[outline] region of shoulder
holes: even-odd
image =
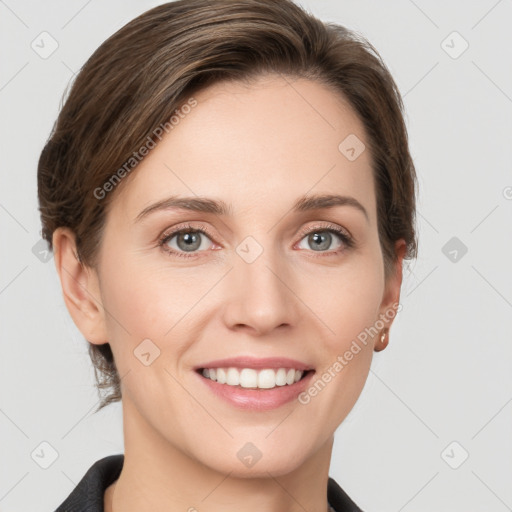
[[[329,477],[328,482],[328,501],[331,506],[335,512],[363,512],[352,500],[338,484],[335,480]]]
[[[55,512],[103,512],[103,500],[105,489],[119,477],[124,463],[124,454],[118,454],[105,457],[95,462],[87,471],[75,488],[62,504],[57,508]]]

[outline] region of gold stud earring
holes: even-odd
[[[387,334],[388,334],[387,329],[383,329],[382,334],[381,332],[380,342],[374,349],[374,351],[378,352],[385,349],[389,341]]]

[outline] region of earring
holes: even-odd
[[[387,329],[383,329],[381,335],[379,344],[375,347],[374,351],[378,352],[385,349],[388,344],[389,340],[387,335],[388,333]]]

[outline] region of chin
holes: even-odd
[[[246,466],[237,459],[230,461],[226,460],[223,464],[217,464],[211,468],[223,474],[229,474],[231,478],[239,478],[243,479],[258,478],[263,478],[268,479],[270,476],[277,477],[289,474],[298,469],[304,461],[286,454],[283,454],[270,457],[261,458],[251,466]]]
[[[280,476],[288,474],[300,468],[313,453],[314,448],[311,444],[311,436],[307,436],[304,440],[298,439],[294,442],[284,440],[278,436],[273,440],[248,435],[243,437],[244,441],[235,440],[231,440],[214,451],[198,454],[198,460],[215,471],[237,478],[269,478],[269,476]],[[251,437],[255,441],[250,441]]]

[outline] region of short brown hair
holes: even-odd
[[[376,50],[364,37],[337,24],[322,22],[290,0],[180,0],[155,7],[129,22],[105,41],[91,56],[77,75],[39,160],[38,169],[38,194],[43,236],[52,250],[52,234],[60,226],[70,227],[75,232],[78,257],[83,264],[95,268],[107,210],[115,194],[115,190],[99,200],[94,191],[103,187],[117,169],[125,168],[134,152],[150,139],[155,142],[155,128],[165,123],[192,94],[220,80],[247,80],[267,72],[320,81],[337,91],[352,107],[364,125],[372,158],[377,198],[378,229],[387,277],[396,259],[393,242],[403,237],[407,245],[406,259],[416,257],[417,249],[415,226],[416,175],[409,149],[401,97],[392,76]],[[99,409],[110,403],[121,399],[120,379],[110,346],[88,344],[95,371],[98,390],[105,389],[110,392],[102,401]]]

